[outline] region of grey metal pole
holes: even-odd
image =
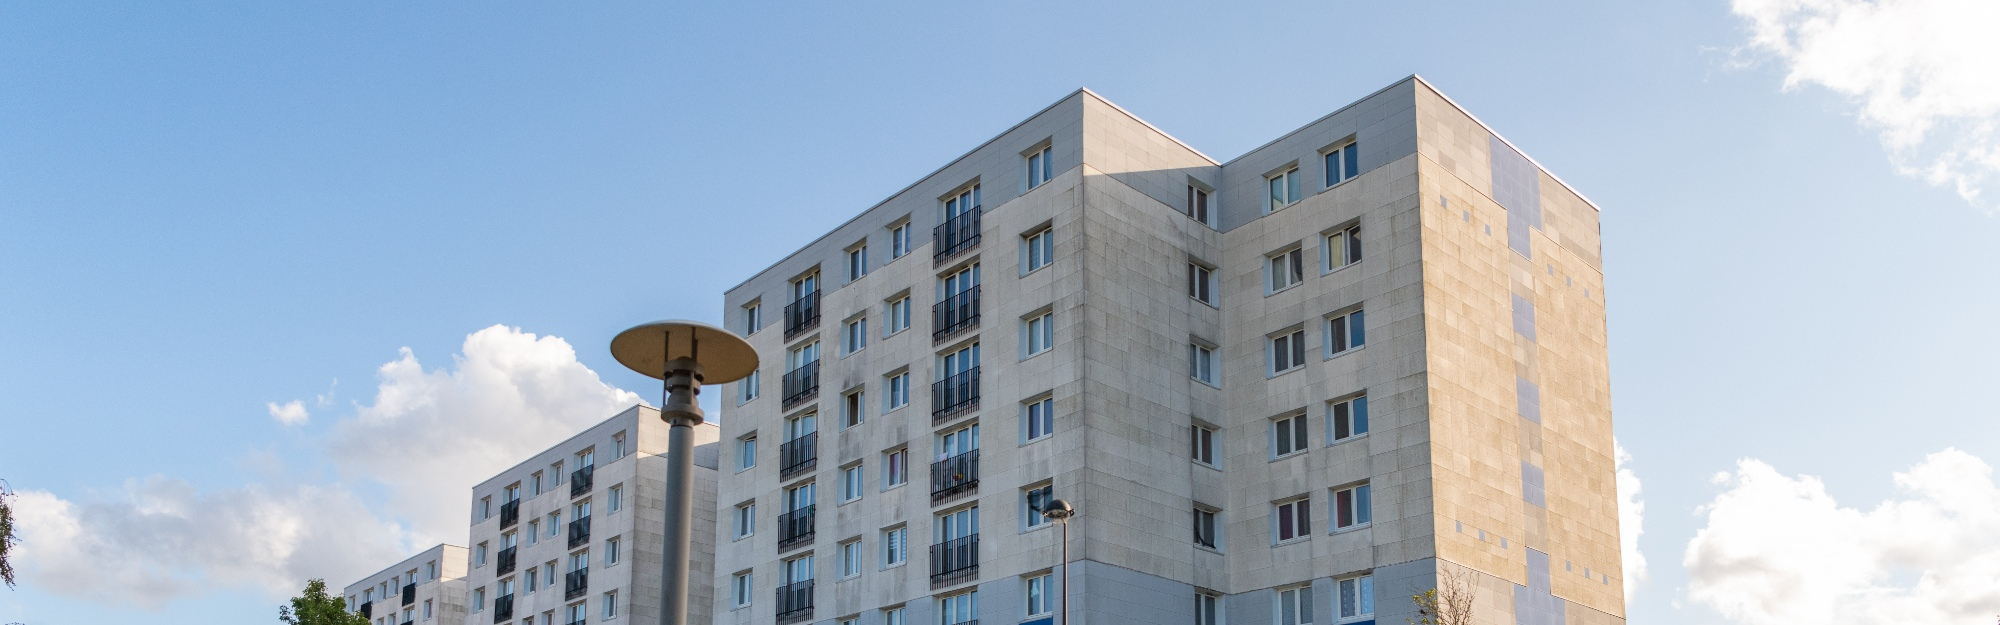
[[[1070,593],[1068,588],[1070,581],[1067,570],[1069,559],[1067,555],[1067,524],[1068,518],[1060,519],[1061,527],[1061,565],[1062,583],[1060,604],[1061,618],[1060,625],[1067,625],[1068,610],[1067,605],[1067,599]]]
[[[695,399],[699,392],[702,368],[690,359],[678,359],[668,363],[669,370],[665,378],[666,396],[660,416],[670,424],[664,499],[664,534],[660,625],[685,625],[688,619],[689,561],[692,549],[693,472],[692,467],[693,427],[703,421],[703,414]]]

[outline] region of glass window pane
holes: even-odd
[[[1357,523],[1365,524],[1371,522],[1370,501],[1370,487],[1366,485],[1355,488],[1355,506],[1356,510],[1355,515]]]
[[[1351,178],[1358,175],[1358,144],[1352,144],[1340,151],[1344,154],[1345,170],[1343,179],[1347,178]]]
[[[1351,436],[1349,406],[1346,402],[1334,404],[1332,414],[1333,437],[1336,441]]]
[[[1349,344],[1354,347],[1362,347],[1365,343],[1364,320],[1363,311],[1357,311],[1349,315],[1348,325],[1350,332],[1350,339]]]
[[[1353,431],[1356,435],[1368,432],[1367,413],[1367,396],[1359,397],[1352,401],[1353,427]]]

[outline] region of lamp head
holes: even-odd
[[[611,342],[610,349],[615,359],[632,370],[656,379],[665,379],[671,371],[684,370],[691,363],[699,366],[694,369],[700,381],[711,384],[729,383],[744,378],[757,369],[759,362],[756,352],[746,340],[728,330],[705,323],[685,320],[667,320],[642,324],[621,332]]]
[[[1062,499],[1054,499],[1045,503],[1043,506],[1042,514],[1049,519],[1061,521],[1074,516],[1074,510],[1071,504]]]

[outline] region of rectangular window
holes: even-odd
[[[732,585],[732,602],[735,607],[744,607],[750,605],[754,591],[752,584],[752,574],[748,571],[735,574]]]
[[[603,594],[601,599],[603,619],[607,620],[615,618],[619,615],[618,606],[618,595],[617,591],[608,591]]]
[[[1327,152],[1323,156],[1323,161],[1326,186],[1330,187],[1350,179],[1358,175],[1357,143],[1350,143],[1346,145]]]
[[[1051,348],[1053,340],[1053,332],[1052,313],[1045,313],[1024,321],[1025,352],[1027,356],[1037,355]]]
[[[740,539],[754,534],[756,519],[756,507],[754,502],[737,506],[735,517],[735,537]]]
[[[603,561],[606,567],[617,564],[621,557],[622,553],[621,549],[622,545],[619,538],[613,537],[605,541],[605,552],[603,556]]]
[[[865,391],[857,390],[843,395],[841,411],[841,421],[843,429],[857,426],[865,421]]]
[[[423,604],[423,619],[427,621],[431,619],[434,613],[433,600],[426,599]]]
[[[1026,432],[1026,440],[1033,441],[1051,435],[1053,431],[1052,398],[1044,398],[1027,404],[1025,408]]]
[[[1190,261],[1187,266],[1187,293],[1191,298],[1203,303],[1213,305],[1215,302],[1213,298],[1213,269]]]
[[[537,496],[543,492],[543,473],[538,471],[531,474],[530,485],[530,497]]]
[[[890,237],[892,252],[892,260],[908,254],[910,250],[910,227],[908,223],[903,223],[890,229]]]
[[[1370,487],[1366,484],[1356,486],[1333,491],[1333,508],[1332,515],[1335,520],[1335,529],[1342,529],[1370,524],[1372,517],[1370,495]]]
[[[1275,254],[1267,257],[1267,271],[1269,279],[1269,291],[1273,293],[1284,290],[1303,281],[1302,249],[1295,248],[1288,251]]]
[[[940,625],[967,625],[976,623],[978,619],[977,599],[978,591],[974,591],[943,598],[939,602]]]
[[[1336,442],[1367,434],[1368,426],[1367,398],[1366,395],[1329,403],[1328,413],[1330,442]]]
[[[1026,170],[1027,188],[1032,189],[1046,182],[1052,178],[1051,147],[1044,147],[1026,156]]]
[[[907,295],[891,301],[887,304],[885,336],[895,334],[908,328],[910,324],[911,301]]]
[[[626,437],[625,432],[620,432],[613,435],[613,446],[614,450],[613,457],[614,460],[622,458],[627,454]]]
[[[787,352],[787,371],[795,371],[820,360],[819,355],[820,351],[818,341],[813,340]]]
[[[905,620],[905,612],[903,608],[895,608],[884,611],[884,625],[906,625]]]
[[[1026,616],[1031,618],[1053,614],[1054,597],[1053,576],[1045,573],[1038,575],[1031,576],[1026,579]]]
[[[1215,444],[1216,430],[1200,425],[1195,425],[1191,427],[1192,439],[1192,447],[1191,458],[1197,462],[1211,466],[1215,466]]]
[[[857,576],[862,572],[862,562],[863,558],[860,539],[856,539],[841,544],[839,548],[840,554],[841,578]]]
[[[476,613],[483,611],[486,602],[485,597],[486,593],[483,587],[474,590],[472,594],[472,611]]]
[[[1024,273],[1034,271],[1048,265],[1052,260],[1053,249],[1052,244],[1052,229],[1045,228],[1025,237],[1023,253],[1024,261]]]
[[[1273,457],[1281,457],[1307,449],[1307,428],[1305,414],[1278,419],[1273,421]]]
[[[1365,346],[1364,310],[1355,311],[1330,317],[1326,325],[1327,358]]]
[[[756,399],[761,394],[761,384],[760,371],[753,369],[748,376],[737,383],[740,395],[740,402],[748,402]]]
[[[1304,625],[1312,622],[1312,602],[1310,586],[1301,586],[1278,591],[1278,625]]]
[[[1193,508],[1194,534],[1194,540],[1197,545],[1213,549],[1217,547],[1217,513],[1211,510],[1200,508]]]
[[[474,556],[474,567],[484,566],[487,562],[488,543],[482,542],[476,546]]]
[[[908,458],[908,452],[906,448],[885,453],[884,489],[904,484],[907,480],[908,474],[907,462]]]
[[[860,499],[863,494],[863,479],[864,475],[863,466],[858,463],[842,469],[841,484],[841,501],[846,502]]]
[[[1271,356],[1271,366],[1270,373],[1274,375],[1303,365],[1305,353],[1303,342],[1303,330],[1296,330],[1289,333],[1275,335],[1269,339],[1269,352]]]
[[[756,465],[757,451],[757,438],[754,433],[740,438],[737,447],[737,453],[739,460],[739,470],[752,468]]]
[[[547,537],[551,539],[557,537],[560,533],[562,525],[561,519],[562,515],[560,512],[553,512],[548,514],[548,532]]]
[[[743,307],[743,312],[744,326],[746,335],[755,333],[761,326],[761,302],[754,302]]]
[[[1221,601],[1219,595],[1198,592],[1195,597],[1195,625],[1221,625],[1219,605]]]
[[[532,520],[528,522],[527,531],[524,533],[527,538],[527,544],[531,546],[537,544],[540,539],[540,532],[541,522],[538,520]]]
[[[1344,620],[1351,619],[1360,619],[1373,616],[1373,584],[1371,574],[1336,581],[1336,591],[1339,597],[1339,618]]]
[[[908,404],[909,384],[909,375],[906,371],[889,377],[887,381],[886,405],[885,412],[898,409]]]
[[[608,511],[613,512],[619,512],[622,508],[622,485],[614,485],[607,491],[607,497]]]
[[[1358,226],[1354,226],[1325,235],[1322,247],[1322,255],[1326,272],[1345,267],[1361,260],[1361,243]]]
[[[1268,195],[1269,201],[1265,213],[1274,212],[1302,199],[1298,169],[1293,168],[1282,173],[1271,176],[1267,179]]]
[[[1209,223],[1209,213],[1210,195],[1209,191],[1190,183],[1187,187],[1187,201],[1186,214],[1192,219],[1205,224]]]
[[[1275,505],[1275,533],[1277,542],[1284,542],[1308,536],[1310,532],[1310,508],[1308,499],[1302,498]]]
[[[1215,355],[1212,349],[1204,345],[1191,343],[1189,347],[1189,356],[1190,376],[1196,380],[1211,385],[1216,385],[1215,364]]]
[[[902,564],[907,560],[906,528],[899,527],[882,531],[883,561],[883,567],[886,568]]]
[[[539,588],[538,579],[538,569],[532,568],[528,568],[524,574],[525,589],[528,594],[532,594]]]
[[[1025,527],[1032,529],[1051,522],[1043,513],[1047,504],[1053,497],[1053,488],[1051,484],[1027,489],[1024,492],[1024,517]]]
[[[867,319],[863,317],[847,322],[843,331],[843,349],[845,354],[852,354],[862,350],[866,347],[867,331]]]
[[[850,249],[847,253],[849,280],[853,281],[865,276],[868,272],[867,251],[866,244]]]

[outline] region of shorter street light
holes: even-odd
[[[1061,596],[1059,609],[1061,617],[1058,625],[1067,625],[1067,600],[1069,579],[1067,573],[1068,558],[1067,553],[1067,520],[1075,515],[1074,509],[1070,503],[1061,499],[1053,499],[1044,504],[1042,514],[1047,518],[1057,522],[1061,527],[1061,560],[1060,564],[1062,583],[1060,590]]]

